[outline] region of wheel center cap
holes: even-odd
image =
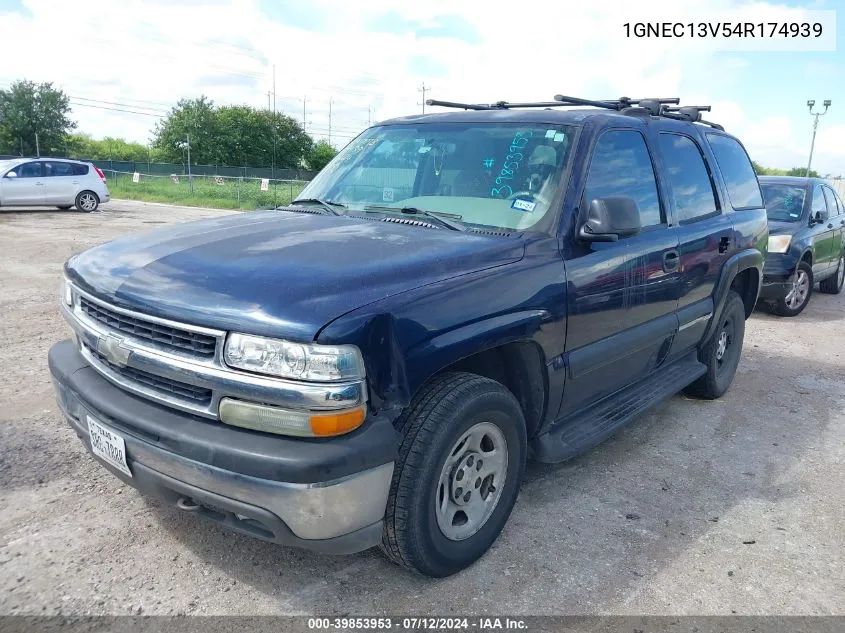
[[[458,462],[453,469],[450,479],[450,494],[453,501],[459,506],[463,506],[469,503],[474,495],[479,494],[477,484],[480,479],[479,475],[483,464],[480,454],[474,451],[468,451]]]
[[[726,350],[728,337],[726,332],[722,331],[719,338],[717,349],[717,360],[721,360],[723,357]]]

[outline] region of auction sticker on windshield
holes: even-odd
[[[127,476],[132,477],[132,474],[127,465],[124,439],[116,433],[107,428],[94,419],[89,414],[87,421],[91,446],[93,453],[115,468],[126,474]]]

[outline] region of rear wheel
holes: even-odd
[[[802,312],[807,305],[811,296],[814,283],[812,269],[810,265],[805,261],[801,261],[798,265],[795,273],[792,279],[792,286],[786,297],[775,302],[773,306],[774,313],[781,316],[790,317],[796,316]]]
[[[841,254],[838,262],[838,266],[835,274],[819,283],[820,291],[829,294],[839,294],[841,291],[845,282],[845,254]]]
[[[436,378],[419,393],[397,422],[401,440],[386,510],[384,531],[381,549],[395,563],[431,577],[448,576],[470,565],[488,550],[503,528],[515,503],[524,471],[527,449],[525,422],[520,406],[513,395],[499,382],[469,373],[447,373]]]
[[[740,358],[744,339],[745,321],[746,317],[744,304],[737,292],[730,290],[728,296],[714,332],[708,341],[699,351],[699,360],[708,367],[706,373],[685,390],[688,394],[707,399],[715,399],[721,397],[728,389],[733,381]]]
[[[95,212],[99,205],[99,198],[93,191],[82,191],[76,196],[75,205],[78,210],[84,212]]]

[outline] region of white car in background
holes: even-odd
[[[60,209],[68,209],[74,206],[81,212],[94,212],[101,203],[109,202],[110,196],[104,173],[93,164],[80,161],[49,158],[22,158],[0,161],[0,207],[17,206],[54,206]]]

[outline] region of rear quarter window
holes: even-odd
[[[87,175],[89,171],[89,166],[82,164],[73,164],[73,175]]]
[[[751,162],[746,152],[739,142],[730,137],[719,134],[707,133],[707,138],[717,162],[719,170],[725,182],[732,207],[736,209],[749,208],[758,208],[763,206],[763,200],[759,185]]]

